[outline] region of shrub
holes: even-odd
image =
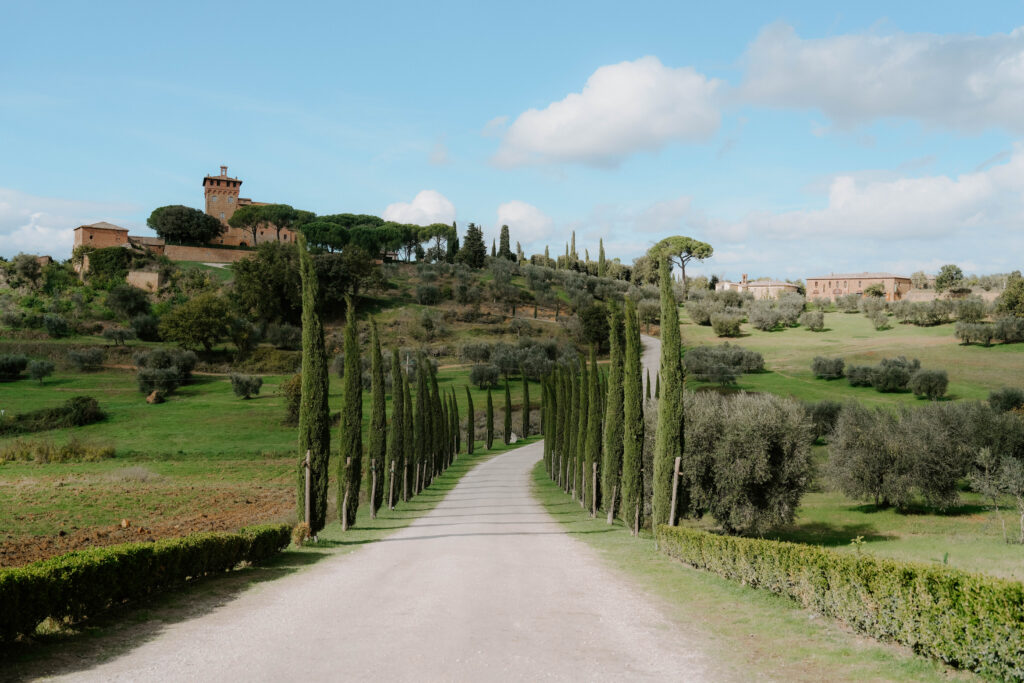
[[[9,381],[19,379],[21,374],[27,367],[29,360],[26,356],[19,354],[0,354],[0,381]]]
[[[792,327],[797,325],[806,305],[806,300],[804,296],[794,293],[782,293],[778,298],[776,306],[781,319],[782,324]]]
[[[883,359],[878,366],[872,369],[871,378],[871,384],[878,392],[890,392],[905,391],[908,387],[912,375],[920,369],[920,362],[916,359],[908,361],[905,357],[901,356],[894,359]]]
[[[102,334],[104,338],[111,341],[116,345],[124,345],[126,341],[135,337],[135,333],[132,329],[117,327],[105,328]]]
[[[1001,318],[995,322],[994,338],[1004,343],[1015,343],[1024,341],[1024,318],[1008,317]]]
[[[838,420],[842,407],[841,403],[834,401],[825,400],[817,402],[806,404],[806,411],[811,423],[812,433],[816,441],[826,437],[832,432]]]
[[[715,382],[724,385],[733,383],[740,374],[758,372],[764,369],[764,357],[759,353],[726,343],[720,346],[697,346],[686,351],[684,357],[686,373],[699,381]]]
[[[484,343],[467,343],[460,349],[461,357],[465,360],[480,363],[486,362],[490,360],[491,352],[491,345]]]
[[[106,299],[106,306],[123,319],[130,319],[136,316],[149,313],[150,305],[147,293],[142,289],[126,284],[121,284],[112,288],[108,293]]]
[[[437,286],[430,284],[425,284],[416,286],[415,294],[417,302],[422,305],[435,305],[441,301],[441,291]]]
[[[845,361],[841,358],[830,358],[817,356],[812,360],[811,369],[815,377],[829,380],[842,378],[844,375],[844,369]]]
[[[268,324],[265,335],[265,341],[278,349],[289,350],[300,350],[302,333],[301,328],[287,323]]]
[[[31,635],[39,623],[48,618],[75,621],[98,614],[110,606],[146,596],[156,590],[188,580],[233,569],[241,562],[259,562],[269,558],[288,545],[291,528],[285,524],[270,524],[241,529],[238,533],[198,533],[181,538],[94,548],[73,552],[17,568],[0,570],[0,601],[5,607],[0,613],[0,638],[10,640],[20,634]]]
[[[70,336],[71,332],[71,328],[68,322],[64,317],[57,314],[46,314],[43,319],[43,324],[48,335],[53,338],[61,338]]]
[[[991,407],[1001,412],[1007,412],[1024,408],[1024,389],[1013,387],[1005,387],[1000,389],[991,391],[988,397],[988,402]]]
[[[711,316],[711,325],[716,335],[720,337],[738,337],[740,334],[740,326],[743,319],[741,315],[723,312],[721,313],[716,313]]]
[[[799,319],[799,323],[808,329],[815,332],[824,330],[824,314],[819,310],[814,311],[807,311],[802,314]]]
[[[956,318],[960,321],[970,323],[977,323],[984,319],[987,312],[985,303],[979,296],[972,296],[962,299],[956,300],[954,306]]]
[[[959,321],[956,325],[955,331],[955,335],[964,345],[979,344],[989,347],[996,333],[996,325],[988,323]]]
[[[80,372],[89,372],[99,370],[102,366],[104,358],[104,352],[102,349],[95,348],[76,351],[70,351],[67,355],[67,361],[73,368]]]
[[[84,396],[79,396],[70,399],[57,406],[19,414],[0,421],[0,435],[6,435],[30,433],[54,429],[83,426],[104,420],[107,416],[100,408],[95,398]]]
[[[179,349],[156,349],[149,352],[136,353],[132,358],[138,368],[137,379],[140,391],[147,394],[156,391],[161,396],[171,393],[179,386],[189,381],[197,360],[196,355],[192,352]]]
[[[908,385],[910,389],[916,396],[928,398],[930,400],[936,400],[945,395],[948,385],[948,377],[946,371],[936,370],[917,370],[911,377]]]
[[[722,311],[722,306],[710,298],[689,300],[686,304],[686,311],[692,322],[698,325],[707,326],[711,326],[711,314]]]
[[[848,294],[836,297],[835,302],[838,309],[845,313],[858,313],[860,302],[862,298],[859,294]]]
[[[741,394],[729,397],[704,392],[687,396],[684,402],[686,435],[682,466],[685,478],[684,513],[698,517],[706,510],[728,533],[762,533],[770,528],[792,522],[801,497],[809,482],[812,469],[810,428],[802,406],[794,400],[767,395]]]
[[[30,461],[40,463],[84,462],[93,462],[114,457],[115,453],[114,448],[109,446],[87,445],[73,437],[65,443],[58,445],[46,440],[37,440],[26,441],[18,438],[6,443],[0,452],[0,462],[19,461]]]
[[[99,288],[107,288],[123,282],[129,268],[131,256],[127,249],[120,247],[107,247],[89,252],[89,269],[87,276],[90,283]]]
[[[249,399],[254,395],[258,395],[263,382],[262,377],[256,376],[231,373],[230,379],[235,396],[245,399]]]
[[[889,322],[889,318],[883,310],[879,310],[869,313],[867,316],[872,323],[875,329],[879,331],[887,329],[890,327]]]
[[[130,325],[137,338],[144,341],[159,341],[159,318],[151,314],[135,315],[131,320]]]
[[[869,366],[851,365],[846,368],[846,377],[849,385],[855,387],[872,386],[873,368]]]
[[[470,373],[470,382],[476,385],[481,389],[497,387],[500,373],[498,367],[492,364],[477,364],[472,367]]]
[[[710,571],[731,580],[786,596],[804,607],[840,621],[859,631],[882,640],[893,640],[911,647],[916,652],[997,678],[1018,679],[1024,671],[1024,628],[1024,584],[935,566],[843,553],[821,547],[750,538],[733,538],[680,527],[659,526],[656,531],[659,547],[670,556],[695,568]]]
[[[770,331],[775,329],[780,324],[782,317],[778,310],[775,309],[771,302],[762,300],[751,302],[748,311],[748,320],[755,328],[764,331]]]
[[[36,359],[29,362],[27,366],[27,370],[29,377],[42,383],[43,379],[53,374],[55,368],[54,363],[48,360],[40,360]]]

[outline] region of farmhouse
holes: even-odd
[[[863,295],[867,288],[877,284],[882,285],[886,301],[896,301],[902,299],[905,294],[912,289],[911,278],[889,273],[866,273],[838,274],[806,278],[806,294],[809,298],[822,297],[834,300],[840,296],[851,294]]]
[[[798,285],[786,282],[771,280],[762,280],[748,281],[748,274],[743,274],[740,282],[720,281],[715,286],[716,291],[728,291],[749,292],[757,299],[777,298],[781,293],[799,293]]]

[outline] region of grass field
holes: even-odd
[[[16,413],[52,406],[78,394],[95,396],[109,416],[103,423],[19,437],[60,442],[73,438],[88,444],[111,445],[116,449],[116,457],[98,462],[70,463],[0,462],[0,509],[13,511],[0,517],[0,566],[93,543],[144,539],[197,530],[233,528],[254,522],[293,518],[297,429],[281,425],[285,401],[277,390],[285,376],[265,376],[261,396],[245,401],[234,396],[227,376],[197,375],[195,381],[173,393],[165,404],[148,405],[136,386],[134,371],[110,369],[96,373],[58,373],[43,384],[27,380],[0,384],[0,408]],[[455,388],[461,416],[465,420],[468,371],[460,367],[439,370],[439,389]],[[515,379],[511,384],[514,407],[513,428],[519,433],[522,383]],[[482,424],[487,393],[472,386],[478,424]],[[494,392],[496,430],[501,430],[504,394],[502,388]],[[331,411],[340,410],[341,381],[331,377]],[[531,386],[534,431],[539,423],[539,385]],[[364,393],[364,430],[369,427],[369,392]],[[478,427],[477,450],[484,450],[483,429]],[[0,438],[0,450],[13,441],[14,437]],[[128,529],[118,526],[122,518],[131,521]],[[503,447],[499,438],[492,453]]]
[[[610,528],[601,516],[594,520],[549,479],[541,462],[534,470],[534,494],[569,534],[592,547],[604,561],[653,595],[665,601],[667,614],[688,616],[680,625],[707,635],[707,650],[730,678],[799,681],[853,681],[876,680],[897,681],[976,680],[972,674],[949,670],[937,663],[914,655],[906,648],[883,644],[854,634],[834,622],[805,611],[786,598],[730,582],[718,576],[686,567],[657,551],[649,531],[634,539],[618,520]]]
[[[762,332],[747,324],[742,327],[743,336],[736,339],[718,338],[710,327],[692,324],[682,308],[680,312],[684,345],[689,346],[727,342],[760,352],[765,358],[766,372],[742,375],[737,385],[743,390],[793,396],[805,400],[856,400],[869,405],[913,404],[920,401],[911,393],[882,394],[869,387],[850,387],[845,380],[826,381],[814,378],[809,366],[814,356],[841,357],[849,364],[875,364],[882,359],[902,355],[920,359],[924,368],[946,370],[949,376],[948,398],[984,400],[990,390],[1009,385],[1024,385],[1024,344],[996,345],[990,347],[962,346],[954,336],[954,324],[920,327],[895,323],[892,329],[876,331],[870,321],[861,314],[825,313],[825,331],[813,332],[801,327]]]

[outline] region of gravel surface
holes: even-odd
[[[605,567],[590,547],[568,535],[531,495],[530,471],[543,454],[541,442],[500,455],[470,471],[436,509],[391,536],[351,554],[329,558],[286,578],[257,585],[210,613],[180,623],[168,624],[155,638],[95,668],[66,677],[75,680],[188,681],[353,680],[708,680],[719,676],[701,638],[670,621],[657,602]]]

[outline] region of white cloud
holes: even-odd
[[[138,208],[129,204],[80,201],[32,196],[13,189],[0,188],[0,256],[10,257],[20,252],[50,255],[59,260],[70,257],[73,244],[73,230],[80,225],[106,220],[133,229],[118,217],[135,212]]]
[[[456,217],[455,207],[445,196],[434,190],[424,190],[419,192],[411,202],[398,202],[388,205],[382,214],[383,218],[388,221],[421,225],[429,225],[433,223],[451,223]]]
[[[617,165],[627,156],[640,151],[657,151],[672,142],[705,140],[717,131],[720,121],[716,95],[721,85],[720,81],[708,78],[689,67],[671,68],[664,65],[654,56],[647,56],[637,60],[599,67],[588,79],[581,92],[573,93],[541,110],[529,109],[518,116],[505,132],[493,162],[506,167],[550,163],[573,162],[605,167]]]
[[[519,200],[513,200],[500,204],[497,210],[497,226],[508,225],[510,230],[510,236],[513,242],[519,241],[525,250],[529,250],[528,245],[533,246],[553,236],[554,223],[552,219],[535,206]]]
[[[1024,27],[1010,33],[987,36],[894,33],[890,35],[862,34],[803,40],[788,24],[776,24],[765,28],[749,47],[744,58],[746,72],[738,93],[742,101],[781,107],[817,108],[843,128],[885,117],[909,117],[935,125],[973,131],[996,125],[1018,133],[1024,131]]]

